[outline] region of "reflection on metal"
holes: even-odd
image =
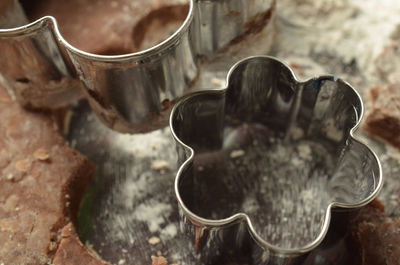
[[[259,261],[253,264],[302,264],[309,253],[323,241],[329,229],[332,212],[341,209],[354,210],[367,204],[375,198],[382,186],[382,179],[380,163],[373,151],[353,137],[353,132],[359,124],[363,114],[363,104],[359,95],[349,84],[332,76],[323,76],[304,82],[298,82],[289,68],[273,57],[251,57],[236,64],[229,73],[227,89],[203,91],[187,96],[177,103],[172,111],[170,125],[178,147],[181,165],[175,183],[175,190],[182,213],[186,232],[195,240],[196,247],[204,259],[204,264],[211,264],[216,250],[232,244],[239,248],[243,245],[243,234],[248,230],[256,244],[252,258]],[[203,228],[199,234],[199,227]]]
[[[190,0],[187,16],[178,30],[169,37],[153,47],[135,53],[109,56],[87,53],[69,44],[60,33],[56,20],[50,15],[28,24],[22,8],[17,0],[11,0],[0,6],[0,43],[0,72],[4,77],[9,87],[13,89],[16,97],[22,105],[37,108],[58,107],[79,97],[82,89],[92,108],[104,124],[117,131],[135,133],[146,132],[166,126],[172,104],[189,90],[200,74],[200,61],[209,60],[215,67],[212,71],[226,71],[234,60],[241,59],[255,52],[254,48],[243,44],[243,40],[252,35],[267,39],[272,38],[275,0],[220,0],[216,1]],[[264,53],[269,49],[270,43],[258,41],[257,53]],[[14,18],[12,24],[6,23],[10,17]],[[259,50],[261,43],[265,46],[263,50]]]

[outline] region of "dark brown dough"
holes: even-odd
[[[23,109],[10,98],[5,90],[0,87],[0,242],[0,264],[36,265],[45,264],[50,264],[59,246],[61,238],[61,231],[65,225],[76,220],[76,215],[83,192],[89,184],[94,173],[94,167],[86,158],[68,146],[60,134],[56,123],[51,114],[29,112]]]
[[[109,263],[102,262],[100,259],[89,253],[86,248],[79,239],[74,226],[72,223],[70,223],[64,227],[61,233],[61,241],[56,253],[53,261],[53,265],[76,265],[80,264],[91,265],[106,265]]]
[[[112,55],[124,54],[134,52],[140,50],[145,31],[151,31],[155,23],[155,19],[159,21],[155,26],[166,25],[168,22],[177,21],[183,22],[187,15],[189,0],[147,0],[143,1],[135,0],[116,0],[112,1],[82,0],[61,1],[55,0],[42,0],[38,1],[24,1],[27,15],[30,20],[34,20],[42,17],[46,15],[51,15],[56,18],[62,34],[64,38],[74,46],[84,51],[97,54]],[[160,36],[156,36],[151,45],[156,45],[160,41]],[[178,22],[176,29],[180,26]],[[177,7],[170,9],[170,7]]]
[[[351,230],[350,236],[356,251],[353,255],[358,255],[359,265],[400,265],[400,220],[390,218],[385,215],[384,206],[377,200],[376,200],[361,209],[359,215],[350,222]]]
[[[369,135],[380,138],[384,140],[400,150],[400,85],[388,84],[389,85],[373,87],[370,91],[370,100],[372,107],[365,121],[363,128]]]

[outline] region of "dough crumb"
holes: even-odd
[[[246,153],[245,152],[244,150],[235,150],[230,153],[230,157],[234,159],[235,158],[237,158],[242,156]]]
[[[39,160],[41,161],[45,161],[49,159],[49,155],[47,151],[41,148],[37,149],[34,153],[34,157]]]
[[[151,165],[152,169],[158,171],[163,174],[164,173],[169,171],[171,167],[170,168],[170,164],[167,161],[163,160],[154,160]]]
[[[6,179],[9,181],[13,181],[14,179],[14,175],[10,173],[6,176]]]
[[[157,237],[151,237],[148,242],[152,245],[156,245],[156,244],[160,243],[160,239]]]
[[[24,160],[20,160],[15,163],[15,168],[19,171],[25,172],[29,171],[31,165],[29,160],[27,159],[22,159]]]
[[[167,260],[163,257],[162,256],[158,257],[153,256],[151,257],[152,261],[152,265],[168,265]]]

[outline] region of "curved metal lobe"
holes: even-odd
[[[302,264],[308,253],[321,244],[329,229],[332,211],[340,209],[354,210],[372,201],[377,195],[383,184],[380,162],[373,151],[353,137],[353,131],[358,127],[363,115],[363,104],[359,95],[349,84],[332,76],[322,76],[302,83],[297,81],[292,71],[283,63],[273,57],[251,57],[237,63],[230,71],[227,80],[227,89],[202,91],[185,97],[174,106],[170,120],[170,128],[177,143],[180,166],[175,182],[175,191],[181,211],[185,230],[195,241],[196,249],[212,260],[219,248],[232,244],[243,245],[243,234],[249,233],[253,239],[254,249],[255,264]],[[201,229],[201,236],[196,232]]]
[[[58,107],[74,101],[80,95],[79,90],[83,89],[85,95],[94,111],[106,125],[117,131],[135,133],[146,132],[166,125],[171,105],[188,90],[199,74],[199,57],[213,58],[219,54],[223,56],[225,49],[233,50],[237,56],[242,57],[248,49],[237,44],[249,34],[270,34],[274,14],[275,0],[232,0],[214,1],[190,0],[187,17],[181,26],[174,34],[155,46],[135,53],[111,56],[98,55],[85,52],[69,44],[60,33],[56,20],[52,17],[48,16],[28,24],[18,1],[14,0],[7,2],[1,10],[0,21],[10,21],[10,17],[17,18],[14,24],[0,24],[0,37],[0,72],[20,103],[26,106],[37,108]]]

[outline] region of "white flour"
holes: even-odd
[[[146,223],[150,232],[153,233],[161,231],[161,225],[165,224],[169,220],[163,216],[167,215],[172,209],[172,205],[164,203],[155,202],[150,200],[147,204],[143,204],[139,205],[133,213],[133,219],[144,222]]]
[[[367,1],[363,0],[326,0],[320,1],[280,0],[278,10],[279,16],[283,24],[290,23],[297,26],[293,28],[285,28],[280,33],[279,45],[286,46],[278,53],[282,58],[294,56],[294,62],[308,65],[309,56],[313,54],[328,54],[336,59],[340,59],[346,64],[355,60],[361,72],[369,78],[373,78],[375,69],[373,64],[374,60],[388,43],[390,36],[400,21],[400,11],[400,2],[388,0],[378,1],[371,0]],[[320,74],[318,69],[322,66],[318,64],[317,69],[308,67],[309,73],[305,76],[310,77]],[[324,65],[330,65],[330,62],[320,62]],[[326,69],[321,69],[326,75]],[[292,31],[297,31],[294,35]],[[296,39],[292,40],[295,35]]]
[[[90,140],[88,146],[93,146],[92,141],[99,139],[112,142],[112,149],[100,148],[99,152],[103,152],[110,155],[108,162],[95,164],[105,177],[113,178],[118,175],[129,176],[120,180],[103,195],[106,199],[99,204],[105,209],[93,217],[94,231],[100,238],[92,238],[95,249],[101,252],[102,257],[117,264],[122,259],[128,264],[142,264],[160,250],[172,263],[187,264],[197,264],[184,261],[189,253],[187,241],[178,239],[177,204],[170,186],[173,181],[176,162],[175,147],[168,130],[157,131],[149,134],[129,136],[109,132],[99,135],[98,127],[94,128],[94,133],[83,132],[73,140],[79,148],[83,140]],[[278,24],[279,32],[273,55],[291,64],[297,75],[303,79],[327,73],[332,73],[350,82],[363,94],[366,88],[380,82],[373,62],[388,42],[390,34],[400,22],[400,2],[385,0],[326,0],[318,1],[304,0],[279,0],[278,7],[279,19]],[[241,207],[259,224],[256,229],[268,239],[282,246],[290,246],[303,245],[305,241],[314,238],[320,230],[321,221],[326,207],[326,198],[330,198],[326,188],[329,184],[325,172],[318,171],[313,175],[305,165],[310,165],[310,158],[322,151],[307,144],[299,145],[290,149],[282,149],[277,142],[273,147],[276,155],[268,158],[270,163],[277,167],[267,170],[265,164],[259,164],[260,178],[264,180],[258,187],[251,187],[258,192],[249,192],[237,205]],[[250,150],[238,148],[229,151],[226,155],[226,160],[231,160],[233,169],[240,171],[253,166],[246,161],[264,151],[261,147]],[[400,216],[399,206],[400,199],[394,195],[400,192],[396,185],[391,185],[382,197],[387,205],[388,214]],[[397,159],[386,155],[381,158],[390,181],[398,181],[399,169]],[[151,167],[154,160],[165,161],[171,165],[171,172],[164,175]],[[302,183],[301,189],[295,188],[290,181],[283,181],[277,176],[286,174],[301,176],[295,180]],[[274,202],[267,206],[278,214],[268,216],[259,203],[259,199]],[[225,76],[220,79],[210,76],[210,87],[223,84]],[[160,238],[160,243],[152,245],[147,242],[153,236]],[[127,250],[104,253],[109,249],[115,248],[120,250],[122,245]],[[303,137],[302,131],[295,131],[295,140]],[[199,166],[201,172],[207,172],[207,167]],[[125,167],[123,171],[119,168],[122,160]],[[345,71],[347,66],[357,71]],[[210,214],[217,219],[220,213]],[[273,223],[281,223],[279,227],[273,227]],[[276,185],[280,185],[281,190],[275,189]],[[392,167],[394,160],[398,167]],[[88,119],[89,124],[94,119]],[[307,175],[313,178],[307,180]],[[160,188],[160,183],[166,184]]]
[[[242,170],[246,172],[247,181],[257,183],[249,189],[241,207],[244,213],[249,215],[257,232],[267,241],[280,247],[289,248],[301,247],[315,239],[319,234],[327,206],[332,200],[332,196],[329,192],[329,185],[328,178],[333,163],[328,151],[319,144],[315,142],[301,141],[297,143],[284,144],[280,139],[274,139],[269,146],[257,145],[250,150],[246,150],[246,154],[241,161],[235,160],[230,170]],[[257,179],[257,175],[263,177],[261,181]]]

